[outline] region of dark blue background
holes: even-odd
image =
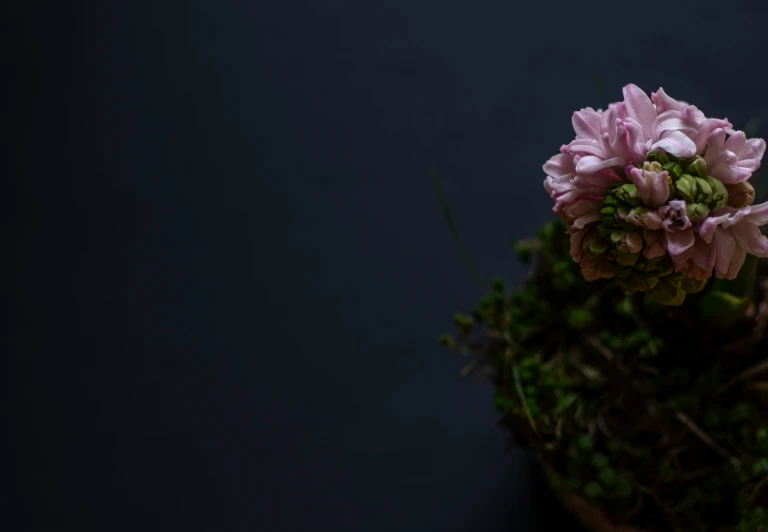
[[[464,361],[435,345],[438,334],[450,329],[451,313],[469,308],[480,295],[445,225],[429,176],[438,173],[464,238],[482,274],[520,281],[524,271],[509,252],[508,238],[528,236],[552,216],[540,165],[571,137],[570,115],[581,106],[605,106],[595,78],[602,76],[609,100],[621,99],[621,86],[633,81],[649,92],[659,87],[739,126],[766,105],[766,9],[761,2],[671,2],[648,4],[481,1],[125,1],[41,3],[11,19],[9,106],[14,121],[6,130],[11,167],[8,264],[13,270],[6,345],[10,354],[8,378],[15,530],[399,531],[572,529],[535,477],[529,454],[507,446],[491,404],[491,387],[459,377]]]

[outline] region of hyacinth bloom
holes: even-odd
[[[755,194],[749,179],[759,167],[767,145],[763,139],[749,139],[726,119],[708,118],[694,106],[671,98],[661,88],[650,96],[631,83],[623,89],[623,101],[610,104],[606,111],[586,108],[574,113],[572,123],[577,136],[542,166],[547,175],[544,185],[554,202],[554,212],[566,222],[571,238],[571,254],[587,280],[616,277],[627,291],[646,290],[665,304],[679,304],[685,296],[703,288],[703,282],[713,276],[730,280],[736,277],[748,253],[760,257],[768,257],[768,238],[761,233],[760,226],[768,224],[768,203],[753,205]]]

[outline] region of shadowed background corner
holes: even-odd
[[[12,279],[7,347],[14,508],[19,530],[496,530],[573,529],[537,477],[528,452],[506,448],[506,435],[496,428],[490,386],[459,377],[464,362],[436,345],[453,312],[469,308],[480,295],[447,227],[430,175],[437,174],[465,245],[481,276],[521,281],[525,271],[510,253],[508,239],[527,237],[552,216],[540,165],[573,137],[569,119],[575,109],[621,99],[621,86],[632,81],[648,91],[659,88],[739,125],[765,106],[763,56],[768,40],[760,24],[766,9],[756,1],[725,10],[712,2],[687,11],[685,26],[728,28],[727,38],[696,39],[663,23],[638,22],[642,30],[605,31],[606,17],[634,25],[635,7],[600,1],[590,6],[531,4],[357,0],[325,2],[41,2],[12,17],[10,109],[18,127],[9,128]]]

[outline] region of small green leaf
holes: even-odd
[[[601,453],[594,453],[591,458],[591,462],[594,467],[598,469],[604,469],[609,465],[609,461],[608,457]]]
[[[605,494],[603,487],[599,483],[595,482],[590,482],[585,485],[584,490],[584,494],[588,497],[592,499],[600,497]]]
[[[753,295],[758,263],[757,258],[748,254],[742,267],[735,280],[716,279],[712,284],[711,290],[703,296],[699,302],[699,312],[714,325],[720,327],[728,327],[743,317]]]
[[[576,330],[583,330],[594,322],[594,316],[592,312],[582,309],[573,309],[568,314],[568,323],[570,327]]]
[[[583,434],[578,436],[575,441],[577,446],[583,450],[591,450],[594,444],[593,438],[587,434]]]
[[[556,409],[556,413],[560,414],[564,412],[574,404],[578,399],[578,395],[571,393],[562,397],[559,401]]]

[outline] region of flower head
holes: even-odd
[[[607,111],[585,108],[573,114],[572,123],[576,136],[543,166],[546,176],[544,185],[554,202],[554,212],[566,222],[571,238],[571,254],[588,280],[615,277],[629,291],[645,290],[656,291],[660,300],[680,303],[679,293],[714,276],[732,280],[737,275],[747,253],[768,258],[768,240],[758,228],[768,223],[768,203],[754,206],[754,188],[747,182],[760,165],[766,146],[764,139],[747,139],[743,132],[734,130],[727,119],[708,118],[694,106],[671,98],[661,88],[650,97],[634,84],[623,88],[624,100],[609,105]]]

